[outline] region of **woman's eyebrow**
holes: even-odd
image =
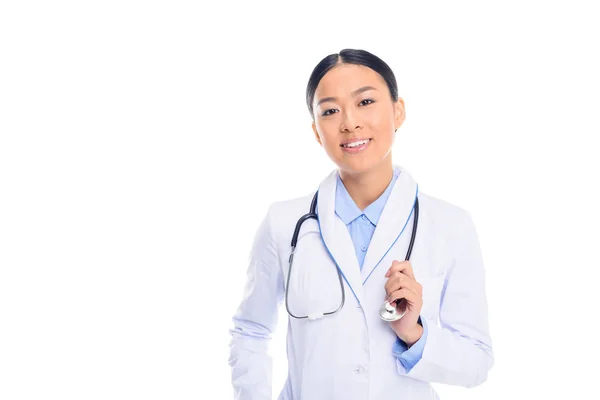
[[[370,86],[364,86],[358,89],[357,89],[351,93],[352,96],[356,96],[366,91],[371,90],[378,90],[374,87]],[[319,100],[316,106],[318,107],[321,103],[329,101],[334,101],[338,99],[335,97],[326,97]]]

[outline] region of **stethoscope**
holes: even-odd
[[[286,310],[290,316],[299,319],[305,318],[312,319],[316,319],[326,315],[331,315],[339,311],[343,307],[345,300],[345,291],[340,268],[336,265],[337,272],[341,289],[342,297],[339,307],[333,311],[302,316],[296,316],[289,310],[288,299],[288,290],[290,281],[294,255],[301,226],[307,219],[314,219],[318,221],[318,216],[316,212],[316,208],[318,195],[318,190],[312,200],[309,213],[302,216],[297,222],[291,242],[292,250],[289,259],[289,268],[285,293]],[[401,307],[405,300],[400,299],[392,303],[385,301],[381,306],[379,312],[381,318],[386,321],[396,321],[403,317],[406,311],[406,307]],[[414,208],[415,214],[411,238],[405,260],[409,260],[411,255],[418,225],[419,207],[418,198],[415,198],[415,203]]]

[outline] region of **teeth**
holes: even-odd
[[[343,145],[345,147],[355,147],[360,146],[367,143],[370,140],[364,140],[362,141],[354,142]]]

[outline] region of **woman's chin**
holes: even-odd
[[[372,159],[368,158],[359,159],[345,160],[341,161],[343,162],[338,163],[338,167],[348,173],[355,174],[362,174],[367,172],[373,169],[377,165]]]

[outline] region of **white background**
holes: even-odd
[[[408,115],[395,144],[393,161],[409,169],[422,191],[471,211],[476,224],[486,265],[491,330],[496,362],[485,384],[473,389],[435,385],[443,399],[597,398],[599,237],[598,152],[600,96],[599,24],[591,2],[523,1],[381,2],[224,3],[201,5],[194,1],[2,2],[0,13],[0,399],[233,399],[227,360],[231,319],[241,298],[252,237],[270,202],[307,195],[335,167],[314,139],[304,98],[309,73],[322,58],[345,48],[363,48],[383,58],[395,72]],[[279,393],[287,371],[284,346],[285,322],[273,335],[274,393]]]

